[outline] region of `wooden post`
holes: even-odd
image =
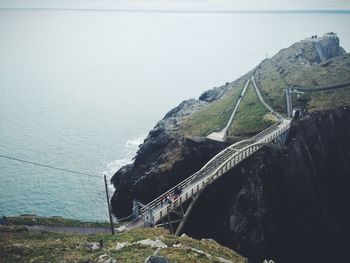
[[[109,198],[108,190],[107,185],[106,175],[104,175],[104,179],[105,185],[106,195],[108,207],[109,214],[110,224],[111,230],[111,234],[114,235],[114,229],[112,217],[110,205]]]

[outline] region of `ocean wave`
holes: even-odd
[[[103,173],[104,174],[110,179],[120,168],[128,164],[132,163],[133,159],[134,155],[135,156],[140,144],[142,144],[143,141],[145,137],[144,136],[140,136],[134,139],[128,139],[125,144],[124,146],[123,153],[125,157],[125,158],[115,160],[106,164],[107,168]]]
[[[135,154],[136,152],[136,151],[139,146],[143,142],[145,137],[144,136],[140,136],[140,137],[134,139],[128,140],[126,141],[125,146],[126,149],[130,149],[135,150]]]

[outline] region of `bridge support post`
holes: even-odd
[[[292,104],[291,91],[291,87],[287,86],[286,89],[286,98],[287,112],[287,116],[290,118],[292,118]]]
[[[169,212],[167,215],[169,227],[172,235],[173,233],[174,235],[174,231],[170,216]]]
[[[287,130],[285,131],[278,136],[276,137],[274,141],[278,144],[281,145],[285,145],[286,141],[288,137],[289,130]]]
[[[184,215],[179,225],[176,230],[175,235],[175,236],[179,236],[180,233],[193,207],[199,196],[202,191],[202,190],[196,194],[193,198]]]

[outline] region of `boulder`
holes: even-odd
[[[139,245],[144,247],[161,248],[165,248],[168,246],[161,241],[159,240],[152,241],[154,240],[148,239],[144,239],[146,240],[137,241],[136,244],[140,244]]]
[[[132,245],[128,242],[120,242],[122,243],[117,243],[116,247],[115,248],[116,251],[118,251],[124,248],[125,247]]]

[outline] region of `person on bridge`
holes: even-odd
[[[176,187],[174,190],[174,200],[178,199],[180,196],[182,192],[181,188],[180,187]]]
[[[162,206],[164,205],[162,204],[167,202],[167,195],[164,194],[161,198],[160,202],[161,204],[161,208]]]
[[[170,206],[172,202],[170,194],[168,193],[166,197],[167,202]]]

